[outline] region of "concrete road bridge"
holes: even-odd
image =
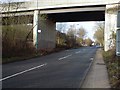
[[[10,7],[9,10],[2,6],[6,6],[6,4],[1,4],[2,15],[3,19],[5,17],[9,17],[5,14],[8,12],[13,13],[17,13],[14,15],[19,16],[31,15],[33,18],[33,39],[33,43],[38,49],[43,48],[55,48],[55,43],[56,31],[55,33],[56,26],[56,22],[66,22],[85,21],[105,21],[104,40],[105,38],[105,48],[104,46],[105,51],[107,51],[109,50],[111,45],[112,45],[111,40],[111,35],[114,30],[115,33],[118,28],[117,25],[117,19],[119,8],[120,10],[119,4],[119,0],[58,0],[60,1],[56,0],[31,0],[33,1],[25,2],[18,2],[22,4],[17,9],[14,7]],[[47,14],[48,18],[44,21],[39,18],[40,14]],[[38,33],[38,30],[41,30],[41,33]],[[45,25],[46,26],[42,26],[43,22]]]

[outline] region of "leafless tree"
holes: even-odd
[[[104,46],[104,23],[97,23],[96,26],[96,32],[94,34],[94,38],[96,39],[96,43],[97,42],[102,46]]]

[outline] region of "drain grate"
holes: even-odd
[[[95,63],[98,65],[105,65],[105,63]]]

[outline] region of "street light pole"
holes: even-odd
[[[37,1],[37,10],[38,8],[38,0]]]
[[[77,30],[80,28],[77,27],[75,31],[76,31],[75,33],[76,33],[75,37],[76,36],[75,40],[76,38],[76,43],[77,43]],[[76,25],[79,26],[79,24]]]

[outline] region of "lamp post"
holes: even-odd
[[[38,0],[37,1],[37,10],[38,8]]]
[[[76,41],[77,43],[77,34],[78,26],[75,31],[76,36],[75,34],[76,38],[75,37]],[[79,24],[76,25],[79,26]]]

